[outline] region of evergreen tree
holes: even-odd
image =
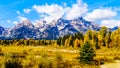
[[[62,37],[61,37],[57,39],[57,44],[60,45],[61,45]]]
[[[82,46],[80,50],[80,55],[79,59],[81,63],[85,63],[90,64],[93,62],[93,57],[95,56],[95,52],[93,48],[91,46],[89,42],[87,42],[83,44],[83,48]]]

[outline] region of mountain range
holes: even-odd
[[[56,39],[67,34],[71,34],[72,35],[79,32],[84,33],[88,30],[99,30],[100,28],[96,23],[90,22],[85,20],[81,17],[77,18],[76,18],[72,20],[65,20],[61,18],[56,21],[52,21],[52,22],[48,24],[47,22],[46,24],[46,21],[37,22],[37,24],[36,22],[37,26],[32,24],[28,19],[24,20],[23,21],[12,28],[6,29],[2,27],[0,27],[0,39],[31,39],[29,38],[36,39],[49,39],[47,40],[51,39],[49,40],[54,39]],[[117,28],[116,26],[115,30]]]

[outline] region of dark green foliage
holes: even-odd
[[[57,44],[60,45],[64,45],[65,44],[65,40],[69,38],[71,35],[67,34],[69,35],[66,35],[57,39]]]
[[[96,49],[100,49],[100,46],[98,44],[98,37],[96,36],[94,36],[95,43],[95,47]]]
[[[81,40],[82,39],[83,41],[84,37],[82,33],[75,33],[74,35],[70,35],[68,34],[64,36],[57,39],[57,44],[60,45],[65,45],[65,43],[66,39],[70,39],[70,41],[69,45],[71,46],[75,45],[74,44],[75,39],[77,39]],[[71,36],[71,40],[70,38]]]
[[[68,34],[68,35],[63,36],[62,41],[62,45],[65,45],[66,38],[67,40],[71,35]]]
[[[83,47],[81,47],[80,52],[80,57],[79,58],[81,63],[85,63],[90,64],[94,61],[93,58],[95,56],[95,52],[93,48],[91,46],[89,42],[87,42],[83,44]]]
[[[107,31],[107,27],[103,26],[100,30],[100,34],[101,34],[103,38],[105,38]]]
[[[98,42],[95,43],[95,48],[98,49],[100,49],[100,45],[99,47]]]
[[[84,37],[82,33],[76,33],[71,37],[70,41],[70,45],[74,46],[72,45],[74,45],[74,41],[77,39],[82,40],[84,39]]]
[[[107,32],[107,27],[103,26],[103,28],[102,26],[99,32],[102,38],[101,42],[102,46],[106,46],[105,39]]]
[[[68,45],[73,46],[75,39],[75,38],[76,37],[72,36],[69,43],[71,43]]]
[[[75,33],[75,35],[73,37],[76,39],[80,39],[78,40],[82,39],[83,41],[84,37],[82,33]]]
[[[17,46],[24,45],[29,46],[30,45],[34,46],[45,45],[50,45],[55,43],[55,41],[53,40],[36,40],[32,39],[24,40],[26,39],[22,39],[18,40],[0,40],[0,45],[9,46],[9,45],[13,45]]]
[[[7,60],[9,61],[5,62],[5,68],[23,68],[22,64],[16,60]]]

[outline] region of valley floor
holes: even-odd
[[[62,61],[63,61],[65,65],[67,64],[69,66],[73,66],[69,68],[119,68],[120,66],[120,60],[114,61],[115,60],[116,60],[114,56],[117,55],[118,55],[117,57],[119,60],[119,51],[118,54],[115,50],[114,52],[115,49],[112,50],[111,48],[108,53],[107,49],[102,48],[102,50],[98,50],[96,51],[96,55],[95,59],[100,60],[108,61],[104,63],[106,64],[104,64],[99,66],[93,65],[87,66],[89,65],[84,65],[80,64],[77,58],[78,58],[79,54],[79,48],[66,47],[50,46],[0,46],[0,68],[4,68],[4,64],[6,61],[7,60],[12,58],[10,57],[19,58],[20,58],[20,62],[22,62],[22,64],[24,67],[25,68],[29,68],[27,67],[32,66],[32,68],[39,68],[38,66],[40,62],[41,64],[41,58],[43,61],[45,57],[45,62],[43,63],[48,63],[49,60],[55,62],[60,61],[58,60],[60,59],[56,60],[56,57],[60,58],[61,60]],[[56,68],[55,66],[54,68]],[[111,63],[108,63],[109,62]]]

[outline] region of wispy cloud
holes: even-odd
[[[11,20],[6,20],[7,23],[11,23]]]
[[[85,3],[81,1],[83,0],[77,0],[77,3],[72,5],[72,7],[67,7],[68,9],[64,16],[64,18],[69,20],[72,19],[79,17],[81,17],[85,14],[86,14],[88,10],[87,6],[89,6]]]
[[[25,21],[23,20],[28,20],[26,19],[28,18],[21,16],[16,17],[18,18],[20,22]]]
[[[14,21],[13,24],[15,24],[15,25],[19,23],[16,21]]]
[[[112,28],[116,26],[120,26],[120,20],[102,20],[100,27],[101,26],[105,26],[109,28]]]
[[[23,9],[24,13],[28,13],[27,14],[31,12],[32,10],[28,8],[27,9]]]
[[[97,22],[95,21],[99,20],[103,20],[110,19],[117,15],[117,12],[113,10],[110,8],[98,8],[100,9],[95,9],[91,12],[87,13],[87,15],[83,18],[89,21]]]

